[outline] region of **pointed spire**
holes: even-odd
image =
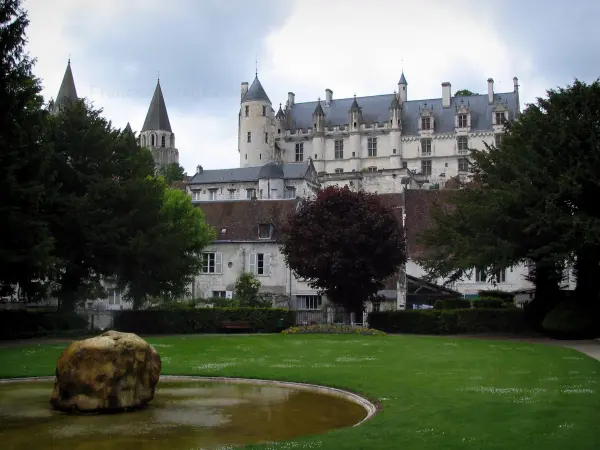
[[[402,71],[401,76],[399,81],[398,84],[403,84],[407,85],[408,84],[405,76],[403,70]]]
[[[265,101],[271,104],[271,102],[259,80],[257,74],[254,80],[250,87],[242,99],[242,102],[251,101]]]
[[[360,110],[360,108],[357,101],[356,94],[354,94],[354,99],[352,105],[351,103],[350,111],[356,111]]]
[[[158,130],[172,132],[165,102],[160,84],[160,80],[158,80],[149,108],[144,124],[141,131]]]
[[[60,107],[64,105],[68,102],[74,102],[78,100],[74,79],[71,67],[71,62],[69,57],[66,70],[56,99],[54,102],[54,107],[56,110]]]
[[[401,107],[396,91],[394,91],[394,92],[391,103],[389,109],[392,110],[397,109],[401,109]]]
[[[313,114],[313,115],[318,116],[324,116],[325,114],[323,109],[321,105],[320,99],[319,97],[317,105]]]
[[[276,115],[276,119],[280,119],[280,120],[285,118],[285,114],[282,109],[282,105],[280,102],[279,107],[279,109]]]

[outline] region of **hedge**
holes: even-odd
[[[504,307],[506,303],[500,298],[496,297],[479,297],[474,299],[473,299],[471,303],[474,308],[500,308]]]
[[[294,312],[285,309],[263,308],[199,308],[201,309],[183,310],[127,310],[121,311],[115,316],[112,328],[119,331],[140,334],[174,334],[213,333],[225,331],[222,322],[244,321],[249,323],[254,331],[263,332],[277,332],[294,325]]]
[[[600,319],[600,312],[597,307],[593,308],[589,306],[579,305],[574,302],[566,302],[558,305],[546,315],[542,323],[543,332],[556,339],[591,339],[600,337],[600,326],[597,321]]]
[[[87,319],[75,313],[44,312],[21,310],[2,310],[0,313],[0,340],[23,339],[42,337],[74,336],[89,333],[89,327]]]
[[[471,309],[453,309],[411,310],[370,313],[368,319],[369,326],[388,333],[433,334],[490,333],[514,333],[528,330],[522,310],[517,308],[487,309],[475,308]]]
[[[466,309],[471,307],[471,303],[470,300],[459,298],[449,298],[445,299],[440,299],[436,301],[434,305],[434,309],[450,310],[457,309]]]

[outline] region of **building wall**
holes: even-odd
[[[240,167],[260,166],[274,160],[274,135],[275,121],[271,105],[263,101],[250,101],[241,103],[240,114],[240,119],[238,141],[240,156]],[[246,116],[246,107],[248,107],[248,116]],[[250,133],[250,142],[248,142],[248,133]],[[265,109],[265,116],[263,116],[263,106]]]
[[[248,189],[254,189],[257,198],[267,199],[267,193],[261,183],[265,179],[256,181],[246,182],[220,183],[187,185],[187,193],[192,196],[192,201],[197,202],[235,200],[241,200],[248,199]],[[309,197],[314,195],[316,189],[307,180],[301,179],[296,179],[292,180],[284,180],[283,185],[285,189],[278,189],[277,196],[269,199],[279,199],[290,198],[291,191],[286,188],[295,188],[296,197]],[[211,194],[211,190],[216,190],[215,195]],[[261,187],[263,191],[261,196]]]

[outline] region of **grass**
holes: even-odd
[[[149,338],[163,358],[163,374],[226,376],[286,380],[319,384],[348,389],[381,404],[383,410],[364,425],[290,442],[249,447],[256,449],[318,449],[435,450],[439,449],[514,450],[539,448],[579,450],[600,448],[600,363],[573,350],[557,347],[500,341],[403,336],[272,335],[268,336],[188,336]],[[0,378],[51,375],[64,344],[39,344],[26,347],[0,348]]]

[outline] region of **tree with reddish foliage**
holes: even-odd
[[[307,280],[310,286],[324,294],[335,304],[343,307],[350,312],[363,313],[365,301],[382,289],[383,281],[397,272],[400,266],[406,262],[405,238],[401,223],[395,218],[391,209],[384,205],[379,195],[362,192],[353,192],[347,188],[329,187],[318,192],[316,198],[300,200],[298,207],[285,224],[280,242],[285,261],[298,277]]]

